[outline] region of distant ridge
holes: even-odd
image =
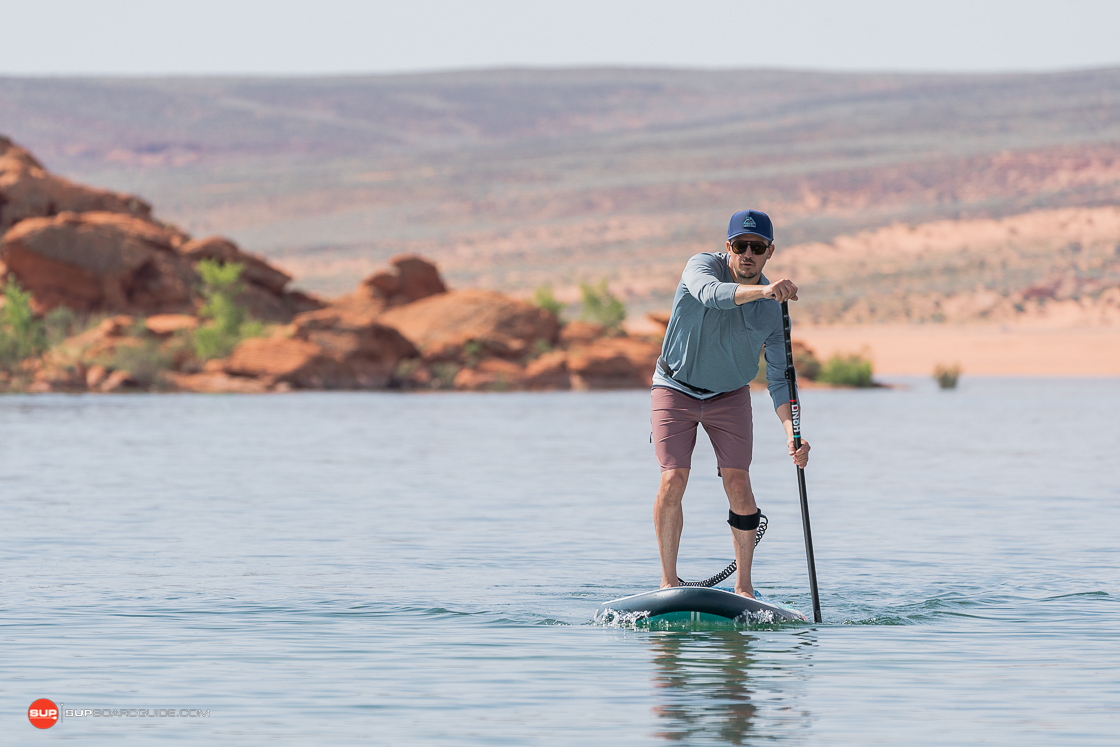
[[[221,232],[287,266],[305,288],[333,294],[348,288],[395,252],[414,251],[436,258],[451,284],[524,290],[549,281],[562,293],[581,279],[610,278],[635,307],[664,307],[667,283],[692,251],[718,248],[727,214],[747,204],[773,213],[782,245],[824,240],[898,223],[914,224],[947,219],[996,219],[1041,209],[1105,207],[1120,204],[1120,68],[1043,74],[951,75],[609,69],[484,71],[319,78],[178,78],[148,79],[0,78],[0,131],[31,147],[51,169],[100,186],[145,195],[164,211],[160,216],[196,233]]]

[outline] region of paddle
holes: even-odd
[[[797,392],[791,336],[791,324],[788,309],[788,302],[781,302],[786,361],[785,377],[787,381],[790,402],[793,437],[795,450],[801,447],[800,420],[800,410]],[[798,480],[807,560],[813,607],[814,620],[817,624],[822,622],[811,531],[804,468],[797,467]]]

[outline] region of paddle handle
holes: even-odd
[[[787,384],[791,410],[792,431],[795,450],[801,448],[800,409],[797,391],[791,336],[791,324],[788,309],[788,302],[781,302],[786,362],[785,376]],[[815,563],[804,469],[797,466],[798,481],[807,563],[812,599],[814,619],[815,623],[821,623],[822,619]]]

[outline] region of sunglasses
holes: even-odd
[[[761,256],[770,248],[771,243],[763,241],[738,241],[731,243],[730,247],[732,252],[738,255],[745,253],[749,249],[755,255]]]

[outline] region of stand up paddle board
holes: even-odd
[[[766,621],[808,621],[801,612],[761,599],[753,599],[718,588],[696,587],[675,587],[646,592],[609,601],[602,604],[595,613],[595,621],[608,621],[614,613],[630,615],[638,614],[653,620],[676,621],[715,621],[759,619]]]

